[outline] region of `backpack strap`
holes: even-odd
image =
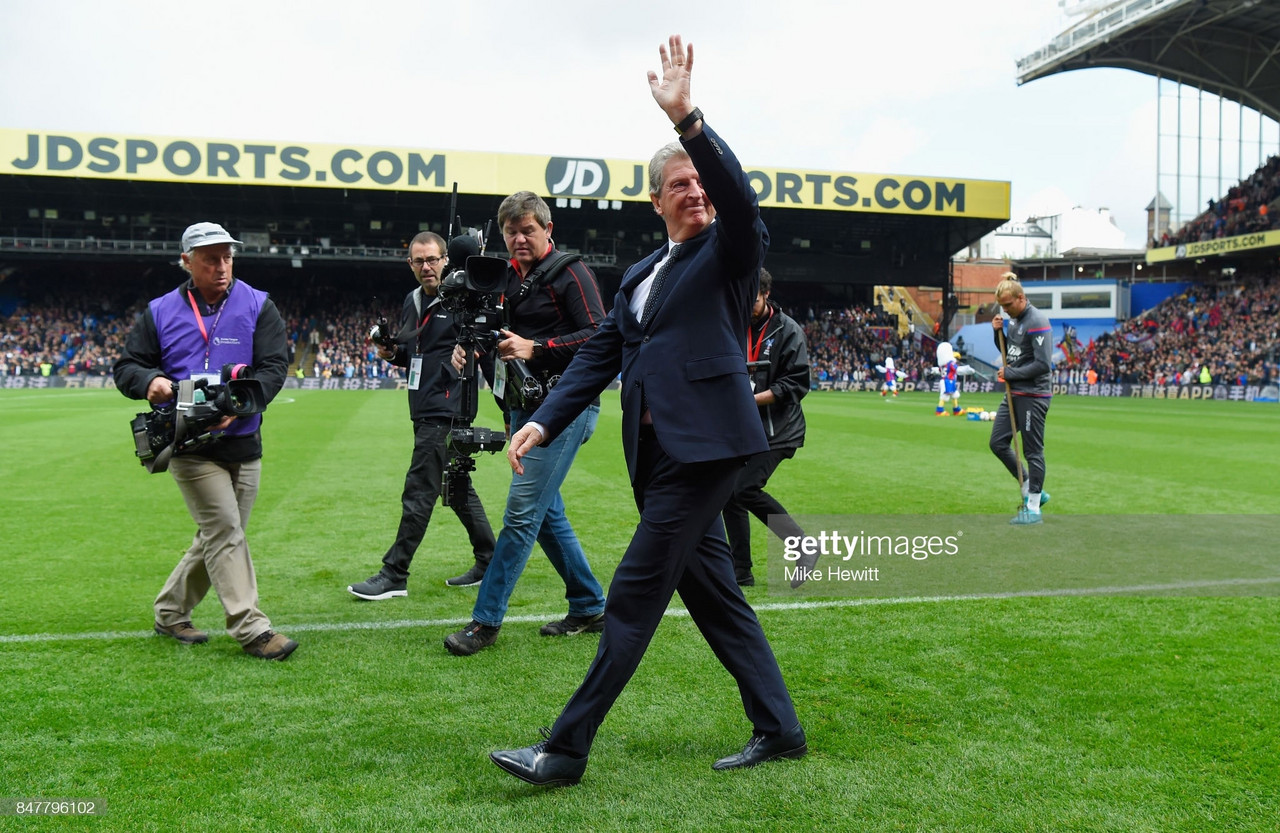
[[[508,307],[518,304],[524,300],[536,285],[553,280],[565,268],[571,264],[582,260],[581,254],[556,251],[552,256],[544,259],[535,269],[530,271],[514,294],[508,300]]]

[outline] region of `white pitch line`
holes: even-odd
[[[910,597],[838,599],[825,601],[777,602],[752,605],[756,612],[777,612],[884,605],[957,602],[981,600],[1046,597],[1106,596],[1202,589],[1217,587],[1241,587],[1280,584],[1279,577],[1242,578],[1142,585],[1052,589],[983,594]],[[444,619],[407,619],[367,622],[301,623],[280,626],[281,630],[291,633],[307,632],[379,631],[414,628],[443,627],[465,624],[466,619],[448,618]],[[0,634],[0,644],[18,644],[65,641],[94,641],[147,638],[155,634],[151,630],[53,634]],[[505,617],[504,623],[525,623],[544,622],[558,614],[547,613]],[[663,616],[671,618],[688,618],[688,609],[676,607],[667,609]]]

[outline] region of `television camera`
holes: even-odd
[[[186,379],[174,384],[175,400],[173,404],[160,406],[149,412],[138,414],[129,422],[135,442],[135,454],[151,474],[166,471],[172,455],[194,450],[213,441],[217,436],[210,429],[228,416],[245,417],[261,413],[267,408],[267,397],[261,382],[254,378],[250,365],[223,364],[219,384],[212,384],[206,379]]]
[[[473,472],[476,466],[474,456],[481,452],[496,453],[505,448],[506,432],[473,425],[478,409],[478,393],[475,355],[478,349],[490,350],[496,341],[501,320],[501,301],[506,268],[505,260],[481,255],[483,236],[475,232],[467,231],[448,241],[448,259],[450,264],[465,264],[465,268],[455,267],[441,279],[439,294],[442,306],[452,314],[459,329],[458,343],[466,357],[460,375],[461,389],[459,411],[447,439],[449,455],[442,478],[442,496],[446,504],[457,507],[465,504]]]

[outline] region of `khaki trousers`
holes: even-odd
[[[155,621],[166,628],[191,619],[191,612],[212,586],[225,609],[227,632],[244,646],[270,628],[270,620],[259,610],[256,577],[244,531],[258,492],[262,460],[239,463],[223,463],[191,455],[172,458],[169,468],[199,529],[191,545],[172,572],[155,601]]]

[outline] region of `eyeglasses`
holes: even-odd
[[[416,258],[410,259],[411,265],[415,268],[421,269],[424,265],[428,266],[435,267],[443,261],[446,257],[431,256],[433,257],[421,258]]]

